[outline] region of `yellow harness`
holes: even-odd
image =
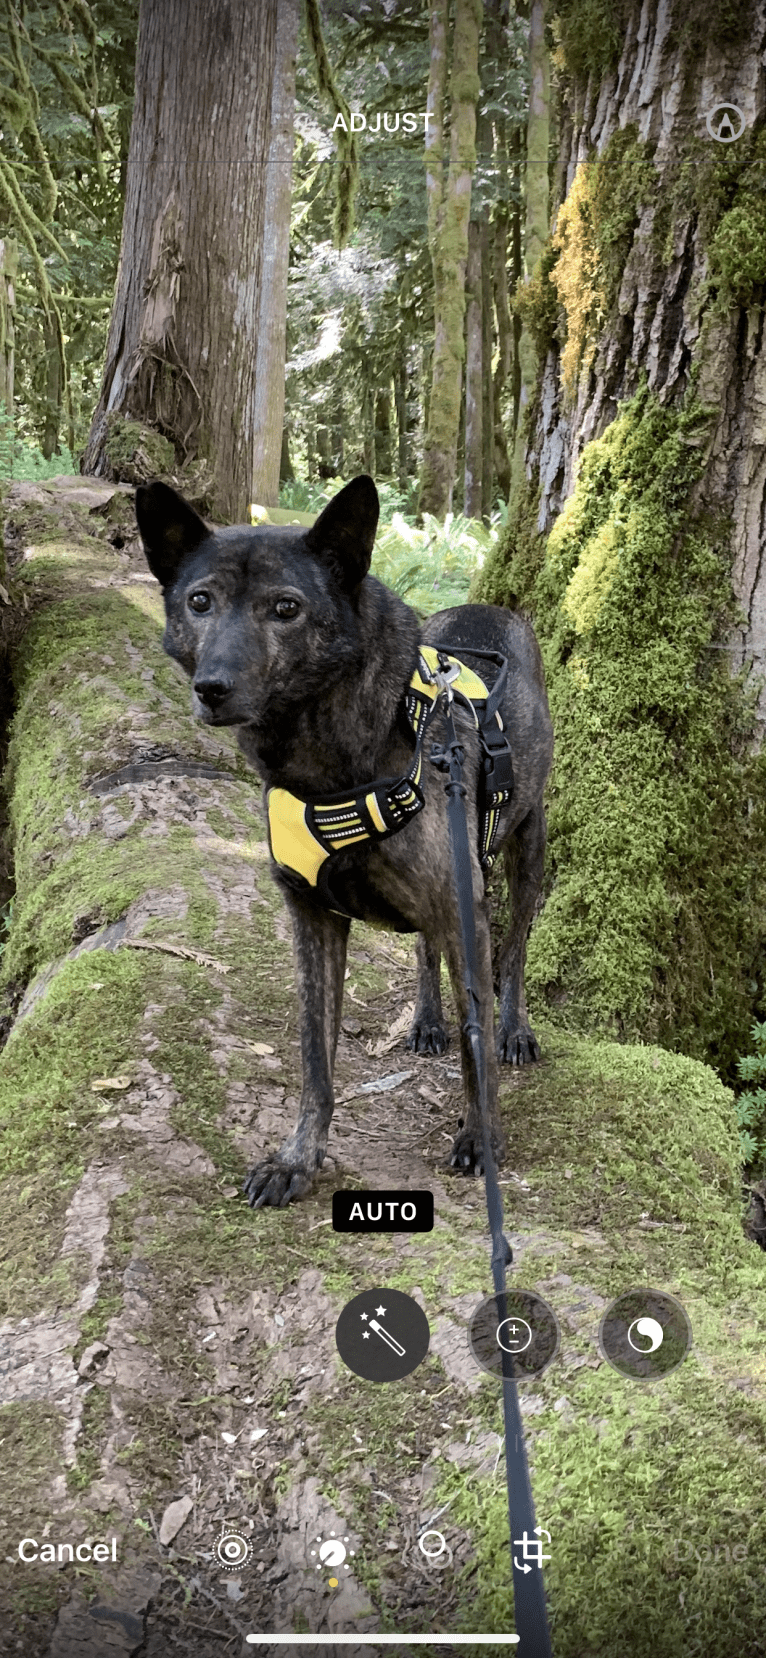
[[[330,877],[335,854],[368,841],[378,841],[397,833],[425,804],[421,786],[423,737],[436,711],[446,676],[459,700],[471,710],[480,736],[484,759],[484,785],[480,802],[480,861],[485,870],[491,868],[500,809],[512,796],[512,773],[510,749],[497,708],[500,679],[491,694],[481,678],[456,657],[437,647],[424,645],[419,648],[418,664],[404,698],[405,712],[416,738],[415,752],[408,771],[400,778],[378,780],[352,795],[343,794],[306,801],[279,787],[268,790],[266,797],[268,833],[271,856],[295,887],[313,889],[328,906],[340,913],[350,914],[333,894]],[[502,663],[501,680],[505,681],[505,661],[491,653],[472,651]]]

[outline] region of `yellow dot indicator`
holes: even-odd
[[[339,1580],[335,1577],[331,1577],[328,1581],[329,1587],[334,1588],[338,1587]]]

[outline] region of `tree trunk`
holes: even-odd
[[[255,369],[277,1],[219,0],[213,7],[181,0],[142,0],[136,63],[136,95],[131,138],[120,264],[107,346],[103,386],[82,463],[84,471],[112,477],[120,469],[109,456],[109,437],[117,416],[153,425],[173,443],[177,463],[204,458],[214,470],[209,492],[213,513],[223,519],[242,520],[247,514],[253,475]]]
[[[492,284],[497,333],[497,361],[493,378],[493,449],[494,469],[500,490],[506,502],[510,493],[511,469],[504,415],[504,394],[510,379],[514,360],[513,318],[510,309],[508,283],[509,176],[506,123],[504,119],[497,122],[497,153],[500,176],[499,198],[496,209],[492,245]],[[511,441],[515,441],[515,423],[517,410],[515,406],[511,424]]]
[[[292,482],[296,478],[290,454],[288,429],[285,425],[282,431],[280,443],[279,478],[279,483]]]
[[[53,328],[44,323],[46,391],[45,402],[45,415],[41,446],[45,459],[50,460],[54,453],[59,453],[59,432],[61,419],[62,395],[61,358],[57,333]]]
[[[535,278],[549,231],[548,155],[550,132],[550,75],[548,51],[545,40],[545,0],[531,0],[529,33],[529,65],[530,83],[526,146],[525,179],[526,213],[524,249],[524,275],[527,285]],[[517,352],[520,376],[520,418],[533,401],[536,387],[537,355],[530,331],[522,326],[518,340]],[[523,471],[523,435],[517,430],[513,464],[513,482],[519,481]]]
[[[371,475],[375,472],[375,440],[374,398],[369,376],[369,365],[365,362],[362,369],[363,383],[361,411],[360,417],[362,448],[362,463],[364,471]]]
[[[632,394],[643,373],[664,404],[680,402],[697,374],[699,399],[716,411],[699,498],[732,522],[732,580],[744,622],[733,633],[732,662],[763,682],[759,695],[760,720],[766,724],[766,538],[764,523],[766,496],[766,354],[763,349],[763,304],[766,262],[761,249],[762,206],[751,198],[763,168],[753,124],[760,121],[758,56],[766,49],[766,21],[763,4],[742,5],[735,42],[713,30],[706,55],[694,55],[683,27],[683,0],[670,9],[652,0],[644,27],[637,3],[632,8],[620,60],[603,81],[574,82],[567,102],[559,168],[560,188],[569,196],[585,154],[602,155],[627,127],[644,146],[645,161],[637,164],[633,153],[610,162],[618,195],[635,204],[618,250],[621,280],[615,279],[610,325],[583,339],[572,402],[562,395],[562,352],[555,346],[547,356],[529,454],[541,478],[539,527],[547,530],[571,492],[585,445],[608,426],[622,401]],[[737,143],[716,143],[698,113],[711,105],[707,87],[723,85],[746,121]],[[714,203],[704,189],[684,200],[680,169],[697,164],[713,182],[716,166],[723,176],[721,195]]]
[[[342,476],[345,462],[345,440],[343,387],[337,383],[333,395],[331,439],[331,461],[333,468],[332,476]]]
[[[731,1079],[753,1022],[766,1014],[766,789],[760,747],[766,722],[766,383],[761,70],[766,43],[766,9],[760,0],[716,15],[696,0],[631,0],[613,54],[595,24],[563,20],[564,77],[555,229],[522,298],[526,335],[539,349],[537,390],[521,437],[524,465],[500,556],[484,565],[482,598],[522,604],[533,615],[544,658],[558,748],[549,794],[549,897],[530,939],[530,989],[573,1024],[663,1043],[709,1059]],[[705,119],[721,86],[743,117],[741,135],[719,142]]]
[[[482,485],[481,514],[484,521],[489,521],[494,497],[494,449],[493,432],[494,410],[493,385],[491,369],[493,353],[492,264],[492,242],[489,215],[489,205],[485,203],[481,218],[482,361],[483,365],[482,384]]]
[[[10,238],[0,239],[0,410],[13,422],[14,402],[15,333],[14,325],[15,303],[15,287],[18,265],[18,249],[16,241]]]
[[[285,375],[287,296],[292,185],[296,59],[300,9],[299,0],[279,0],[271,115],[271,130],[266,191],[260,309],[255,378],[253,500],[266,506],[278,505],[285,396]]]
[[[481,0],[456,0],[450,90],[450,162],[445,180],[443,161],[443,112],[446,71],[446,29],[448,8],[445,0],[434,0],[431,10],[431,68],[427,106],[434,114],[433,130],[426,139],[429,233],[434,279],[434,341],[430,405],[421,476],[419,510],[441,518],[451,509],[456,468],[464,345],[465,285],[472,176],[475,163],[476,106],[480,88],[478,72],[479,33],[482,17]]]
[[[409,457],[407,404],[408,378],[406,341],[402,340],[395,373],[395,398],[396,404],[398,479],[399,490],[403,493],[407,489],[409,477]]]
[[[377,388],[375,399],[375,468],[376,476],[389,478],[393,469],[391,419],[391,386]]]
[[[482,305],[481,238],[480,223],[472,218],[468,228],[468,252],[466,270],[465,430],[464,512],[467,517],[480,518],[482,513],[483,409],[483,328]]]

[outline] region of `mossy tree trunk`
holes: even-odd
[[[252,500],[268,507],[278,505],[285,402],[285,368],[287,325],[287,295],[292,187],[296,59],[300,11],[299,0],[279,0],[264,225],[260,310],[257,343],[253,444],[254,452]]]
[[[564,61],[554,229],[541,251],[527,234],[527,279],[518,298],[525,349],[535,343],[534,392],[520,435],[522,465],[507,536],[481,581],[482,598],[522,604],[533,616],[543,650],[557,736],[557,759],[549,797],[549,898],[530,941],[530,988],[574,1023],[667,1043],[712,1058],[730,1077],[766,996],[765,762],[759,752],[766,712],[766,355],[763,350],[766,277],[763,188],[766,147],[759,87],[766,36],[764,7],[753,3],[716,13],[702,0],[628,0],[618,31],[598,6],[585,23],[581,7],[568,0],[559,8]],[[722,143],[707,130],[713,88],[723,87],[743,115],[741,136]]]
[[[391,384],[378,387],[375,396],[375,470],[377,476],[387,477],[391,474],[393,465],[392,452],[391,407]]]
[[[763,304],[766,291],[766,250],[761,189],[766,153],[758,78],[766,41],[764,8],[753,0],[717,16],[703,0],[677,0],[669,7],[653,0],[645,14],[637,0],[629,6],[622,45],[598,75],[594,69],[606,44],[583,36],[573,8],[564,39],[574,66],[564,91],[558,177],[558,224],[552,247],[552,290],[561,321],[544,357],[541,395],[534,406],[527,463],[541,478],[540,528],[549,528],[573,487],[584,448],[604,430],[644,376],[665,405],[679,405],[695,379],[699,399],[716,411],[699,495],[713,512],[733,520],[732,577],[744,621],[734,634],[733,662],[762,677],[766,668],[766,568],[763,525],[766,494],[766,359],[763,349]],[[707,131],[706,112],[716,104],[708,88],[722,86],[744,117],[743,135],[733,143],[716,142]],[[766,721],[766,687],[760,694],[761,719]]]
[[[59,451],[59,436],[62,408],[62,385],[61,362],[58,338],[54,329],[48,322],[44,322],[46,394],[45,399],[45,415],[41,447],[44,457],[48,460]]]
[[[465,283],[472,178],[475,161],[476,106],[480,88],[478,70],[479,37],[482,15],[481,0],[456,0],[449,87],[450,105],[450,157],[448,169],[444,164],[444,124],[447,71],[448,6],[445,0],[433,0],[430,17],[431,64],[427,107],[432,117],[426,139],[429,241],[434,275],[434,339],[431,392],[420,485],[419,510],[441,518],[452,508],[461,410],[462,369],[464,354]]]
[[[535,278],[549,231],[549,204],[548,159],[550,135],[550,67],[545,35],[545,0],[532,0],[529,25],[529,104],[524,175],[525,185],[525,231],[523,251],[524,281],[528,284]],[[534,400],[537,372],[537,361],[534,342],[528,329],[521,328],[517,341],[517,355],[519,375],[519,421]],[[520,480],[523,464],[523,438],[517,426],[513,463],[513,484]]]
[[[15,344],[14,316],[15,312],[15,286],[18,264],[18,249],[16,241],[11,238],[0,239],[0,405],[9,419],[13,419]]]
[[[136,99],[132,126],[120,262],[102,389],[82,463],[85,472],[112,476],[107,451],[110,417],[121,416],[156,426],[174,445],[177,463],[204,457],[215,470],[209,497],[216,516],[242,521],[250,501],[254,458],[254,394],[277,0],[254,6],[241,0],[216,8],[215,21],[207,8],[177,0],[142,0],[136,62]]]
[[[466,269],[466,298],[465,440],[464,511],[467,517],[480,518],[482,513],[483,445],[483,334],[481,246],[481,228],[478,220],[472,217],[468,229],[468,255]]]

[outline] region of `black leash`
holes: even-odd
[[[476,1069],[481,1116],[486,1197],[492,1245],[491,1263],[499,1325],[506,1320],[506,1266],[511,1264],[512,1252],[503,1230],[502,1200],[490,1139],[485,1050],[480,1001],[476,989],[476,943],[472,872],[462,772],[464,753],[456,735],[452,711],[453,694],[446,674],[443,686],[446,704],[447,742],[443,749],[434,745],[430,759],[439,769],[450,773],[445,787],[463,947],[464,983],[468,1000],[468,1013],[464,1029],[469,1039]],[[506,1472],[516,1627],[522,1658],[552,1658],[541,1565],[519,1569],[514,1566],[514,1539],[520,1546],[522,1538],[536,1539],[535,1513],[511,1353],[500,1343],[502,1367]]]

